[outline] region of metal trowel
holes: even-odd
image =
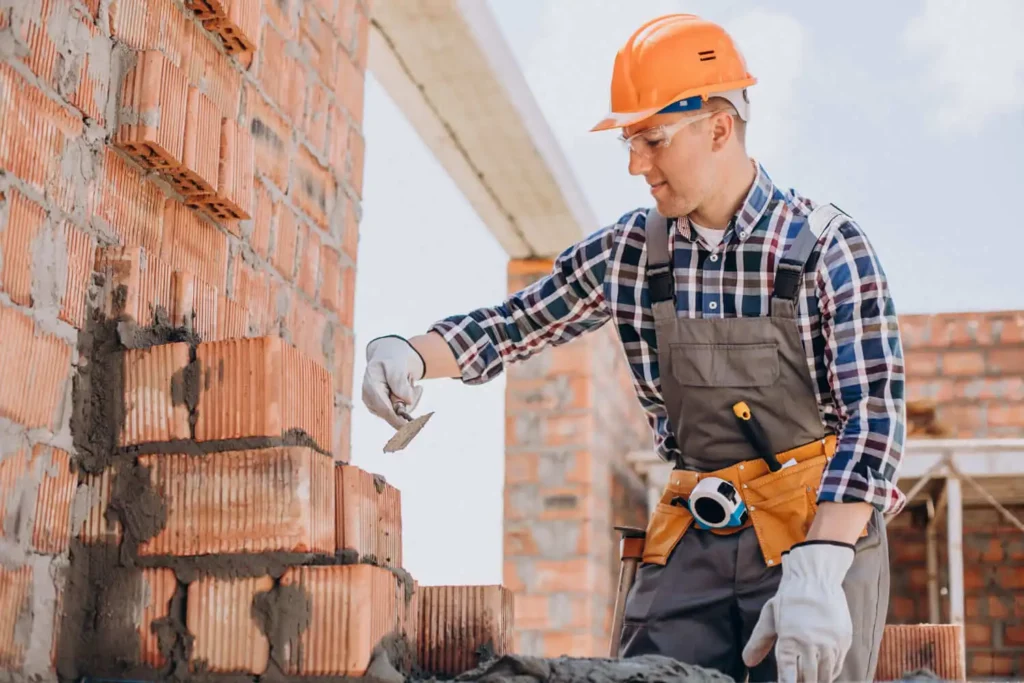
[[[430,412],[416,418],[412,418],[408,413],[403,403],[396,403],[393,407],[396,413],[402,418],[406,420],[406,424],[397,430],[395,434],[385,445],[383,449],[385,453],[390,453],[399,451],[405,448],[427,423],[434,413]]]

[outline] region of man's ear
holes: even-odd
[[[732,137],[736,135],[735,124],[735,118],[727,111],[720,111],[710,118],[710,123],[712,138],[712,151],[720,151]]]

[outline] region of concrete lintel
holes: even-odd
[[[486,4],[480,0],[405,0],[374,3],[368,66],[511,258],[552,257],[599,226],[551,129],[540,110],[497,23]]]

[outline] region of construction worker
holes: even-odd
[[[423,379],[453,377],[474,385],[495,378],[505,366],[612,322],[623,345],[640,402],[648,415],[658,453],[676,466],[647,527],[643,561],[627,598],[620,656],[656,653],[722,671],[737,680],[872,681],[888,603],[888,556],[883,514],[898,512],[906,502],[895,481],[905,433],[903,360],[897,321],[885,274],[862,228],[840,209],[780,189],[745,149],[744,136],[750,113],[748,90],[755,82],[734,42],[721,27],[692,15],[673,14],[642,25],[616,54],[611,85],[611,111],[593,130],[620,129],[629,154],[629,173],[647,180],[655,207],[630,212],[560,253],[548,275],[498,305],[442,319],[418,337],[380,337],[369,342],[362,394],[368,409],[397,428],[404,424],[392,405],[400,400],[412,411],[421,399]]]

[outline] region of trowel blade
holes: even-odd
[[[411,420],[396,431],[395,435],[391,437],[384,447],[384,453],[390,453],[404,449],[426,424],[434,413],[430,412]]]

